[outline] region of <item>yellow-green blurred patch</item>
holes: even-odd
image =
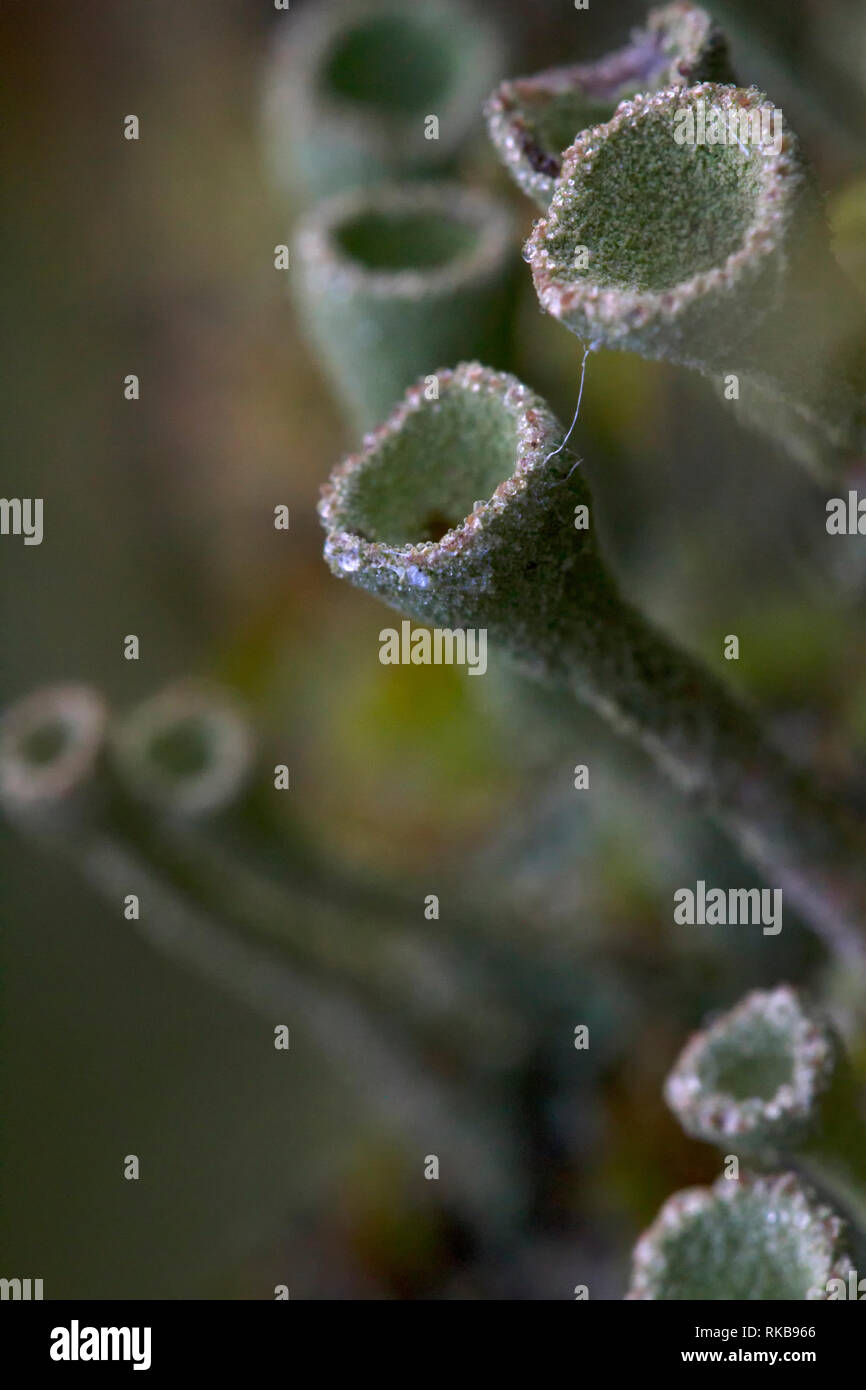
[[[297,631],[274,673],[267,701],[274,718],[285,728],[286,758],[291,757],[293,810],[330,853],[377,870],[426,865],[436,853],[460,849],[469,837],[483,834],[508,803],[519,780],[518,764],[510,759],[505,733],[480,687],[493,673],[473,677],[458,667],[382,665],[379,660],[379,625],[389,620],[369,599],[341,593],[316,631],[315,642],[297,641]]]
[[[866,178],[859,178],[830,197],[827,204],[834,251],[843,268],[859,287],[862,294],[866,295]]]

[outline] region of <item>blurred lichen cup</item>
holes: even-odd
[[[581,132],[565,155],[547,215],[536,223],[526,251],[540,305],[584,341],[692,367],[737,393],[730,396],[747,420],[777,437],[815,473],[831,473],[866,443],[866,343],[864,307],[831,255],[822,203],[797,141],[781,111],[757,90],[706,83],[686,89],[676,88],[624,101],[609,121]]]
[[[420,376],[434,373],[441,362],[473,356],[499,362],[506,351],[516,258],[511,219],[504,205],[488,195],[446,183],[381,187],[339,196],[315,207],[301,223],[295,236],[292,285],[301,315],[334,387],[357,429],[371,428],[389,413],[408,386]]]
[[[108,717],[107,705],[99,691],[81,684],[63,683],[37,689],[9,707],[0,721],[0,803],[12,818],[47,823],[74,818],[94,807],[101,795],[101,769]]]
[[[829,1024],[805,1004],[797,992],[787,985],[768,991],[753,991],[735,1007],[692,1036],[666,1081],[665,1097],[687,1133],[723,1148],[735,1144],[739,1152],[783,1151],[799,1145],[817,1125],[820,1100],[830,1083],[838,1057],[838,1045]]]
[[[593,62],[556,67],[531,76],[502,81],[484,106],[488,131],[499,156],[518,186],[543,210],[547,210],[562,168],[563,154],[582,131],[612,118],[619,101],[634,94],[705,81],[733,82],[724,35],[706,11],[690,3],[674,3],[650,11],[644,27],[633,30],[629,43]]]
[[[113,764],[119,784],[132,800],[159,816],[183,821],[213,816],[230,806],[243,791],[252,768],[255,748],[252,732],[247,719],[227,693],[208,684],[190,681],[172,685],[136,706],[112,728],[110,742]]]
[[[693,1188],[672,1195],[635,1248],[632,1280],[627,1299],[650,1301],[709,1300],[780,1301],[828,1300],[832,1281],[846,1280],[853,1266],[845,1248],[845,1223],[801,1184],[793,1173],[765,1177],[719,1178],[711,1188]]]
[[[295,200],[306,201],[385,179],[432,174],[451,163],[480,119],[482,102],[501,70],[504,54],[496,31],[478,9],[449,0],[425,0],[424,5],[405,5],[392,0],[315,1],[284,24],[265,81],[264,118],[267,159],[273,179]]]

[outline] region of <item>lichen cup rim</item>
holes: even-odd
[[[85,780],[94,769],[104,742],[108,720],[108,705],[99,691],[82,683],[64,682],[40,688],[27,694],[6,709],[0,721],[0,800],[9,806],[23,808],[61,800]],[[41,764],[23,756],[22,744],[40,731],[59,724],[71,735],[55,756]]]
[[[687,85],[689,76],[700,57],[708,51],[726,47],[724,31],[710,11],[690,0],[672,0],[666,4],[653,7],[647,14],[645,32],[652,37],[663,35],[661,50],[676,65]]]
[[[693,83],[701,56],[725,48],[721,29],[703,7],[683,1],[651,9],[643,26],[632,29],[629,42],[594,61],[560,64],[526,76],[505,78],[485,101],[484,114],[491,140],[519,187],[542,206],[547,207],[561,169],[563,150],[555,151],[555,170],[536,168],[528,146],[534,143],[540,157],[549,159],[552,153],[533,140],[529,107],[551,105],[564,96],[584,97],[588,105],[617,104],[632,86],[639,89],[641,75],[651,82],[653,90]],[[656,58],[653,72],[649,71],[649,56]]]
[[[771,990],[753,990],[732,1009],[718,1017],[687,1041],[663,1087],[667,1102],[688,1133],[714,1143],[751,1140],[770,1147],[775,1139],[784,1144],[798,1127],[806,1128],[813,1118],[817,1100],[829,1083],[838,1054],[828,1027],[805,1008],[798,991],[784,985]],[[791,1058],[791,1081],[781,1082],[772,1096],[738,1097],[727,1091],[710,1088],[701,1067],[715,1047],[723,1046],[736,1031],[745,1034],[758,1022],[776,1030]]]
[[[751,146],[760,163],[761,180],[743,236],[721,262],[660,290],[641,290],[622,285],[600,284],[590,276],[568,281],[554,268],[546,246],[547,236],[557,228],[559,213],[567,203],[574,179],[590,173],[598,144],[628,128],[637,132],[642,121],[668,117],[700,100],[724,110],[776,110],[765,93],[754,87],[744,88],[707,82],[686,88],[678,87],[651,94],[641,94],[621,102],[611,120],[583,131],[564,156],[562,169],[547,215],[537,220],[523,253],[530,264],[538,298],[544,310],[564,321],[574,316],[613,338],[644,329],[656,322],[672,322],[699,301],[714,296],[720,297],[757,278],[786,240],[800,186],[794,134],[785,126],[778,153],[768,143]]]
[[[343,192],[318,203],[300,220],[294,239],[296,253],[309,277],[327,280],[330,292],[416,300],[457,291],[497,273],[511,247],[513,221],[508,207],[488,193],[449,182],[385,183]],[[474,244],[441,264],[420,269],[381,270],[369,268],[338,245],[335,232],[350,221],[364,215],[407,215],[426,212],[448,218],[477,234]]]
[[[435,372],[440,394],[438,401],[425,398],[426,377],[409,388],[383,425],[365,435],[361,449],[342,460],[323,487],[318,511],[327,533],[324,556],[334,572],[342,576],[361,570],[394,570],[410,587],[427,588],[437,570],[450,570],[463,554],[482,542],[485,530],[527,486],[562,440],[563,428],[544,400],[512,374],[469,362]],[[450,528],[437,540],[408,541],[400,544],[366,539],[350,528],[348,513],[351,491],[360,472],[374,463],[385,445],[397,437],[406,420],[420,412],[433,413],[441,407],[442,394],[454,391],[478,394],[484,391],[497,397],[515,425],[515,447],[512,470],[500,482],[490,496],[477,504],[459,525]]]
[[[527,102],[548,97],[551,105],[557,98],[567,95],[584,95],[588,106],[601,98],[594,98],[586,82],[586,64],[575,64],[548,69],[533,76],[505,79],[495,88],[484,104],[484,114],[490,138],[503,164],[522,191],[543,207],[547,207],[561,169],[561,162],[544,149],[534,134],[528,121]],[[556,167],[538,167],[542,160]]]
[[[732,1203],[751,1195],[777,1206],[782,1202],[788,1203],[798,1231],[810,1234],[817,1243],[817,1255],[825,1266],[803,1295],[804,1301],[819,1301],[828,1299],[827,1283],[835,1279],[846,1280],[853,1266],[848,1252],[843,1245],[847,1224],[791,1171],[767,1175],[746,1173],[735,1179],[720,1176],[711,1186],[687,1188],[675,1193],[665,1201],[653,1221],[640,1237],[633,1251],[632,1275],[626,1300],[655,1301],[665,1267],[665,1245],[670,1238],[684,1233],[688,1225],[722,1203]]]
[[[418,17],[399,0],[354,0],[350,7],[344,0],[322,0],[304,10],[279,42],[273,59],[271,89],[265,104],[276,109],[283,98],[302,120],[325,120],[336,135],[342,131],[353,146],[360,140],[390,160],[404,158],[417,148],[418,139],[405,115],[399,116],[340,97],[320,83],[320,74],[333,43],[349,31],[369,21],[391,14],[403,23],[416,21]],[[440,135],[435,148],[438,163],[459,147],[479,106],[478,87],[484,74],[477,71],[485,52],[489,81],[501,63],[504,51],[497,31],[478,11],[448,0],[428,0],[424,7],[424,27],[429,29],[440,17],[442,32],[450,35],[456,22],[471,20],[464,28],[475,37],[477,64],[463,64],[461,80],[444,93],[433,113],[440,119]],[[288,93],[281,90],[282,75],[287,58],[295,53],[302,60],[292,65],[293,81]]]
[[[255,740],[242,710],[228,691],[206,681],[192,679],[167,686],[134,706],[110,731],[109,746],[116,773],[132,797],[155,810],[182,817],[206,815],[229,803],[243,786],[252,767]],[[159,736],[195,718],[210,728],[220,756],[203,770],[178,776],[162,772],[147,750]]]

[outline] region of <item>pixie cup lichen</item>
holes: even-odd
[[[378,422],[417,376],[435,371],[440,361],[481,354],[495,359],[503,350],[517,259],[508,209],[488,195],[445,183],[380,187],[337,197],[317,206],[299,227],[295,238],[292,286],[308,331],[335,388],[357,426],[362,429]]]
[[[328,534],[324,555],[335,572],[423,621],[461,627],[485,627],[531,664],[555,661],[554,645],[545,641],[545,628],[552,637],[569,591],[597,591],[602,601],[609,588],[590,531],[574,531],[574,501],[589,502],[586,486],[570,452],[558,452],[565,433],[545,402],[512,376],[469,363],[435,372],[435,396],[424,380],[410,389],[383,426],[365,438],[365,449],[336,469],[324,491],[319,511]]]
[[[863,1099],[855,1068],[848,1065],[839,1037],[826,1016],[788,985],[767,991],[754,991],[691,1038],[665,1081],[665,1098],[687,1133],[763,1168],[792,1167],[810,1180],[848,1219],[861,1242],[866,1231],[866,1184],[863,1179],[866,1136],[862,1119]]]
[[[794,136],[779,110],[759,91],[707,83],[624,100],[610,121],[581,132],[565,156],[547,216],[536,223],[526,249],[540,305],[585,341],[691,366],[720,383],[736,378],[744,416],[779,435],[814,471],[831,471],[850,452],[866,444],[863,308],[831,257],[821,203]]]
[[[0,800],[10,815],[43,817],[83,808],[97,785],[109,711],[101,693],[85,685],[66,683],[40,688],[9,707],[0,722]]]
[[[800,1144],[817,1125],[818,1104],[831,1079],[837,1056],[837,1045],[828,1024],[805,1006],[798,993],[789,987],[782,986],[770,991],[753,991],[734,1008],[691,1037],[665,1084],[665,1097],[687,1133],[722,1147],[733,1145],[738,1152],[785,1150]]]
[[[634,1300],[678,1300],[811,1301],[828,1299],[831,1280],[846,1280],[853,1267],[846,1246],[844,1222],[791,1173],[765,1177],[719,1178],[712,1188],[693,1188],[672,1195],[635,1247],[632,1280],[627,1298]]]
[[[716,107],[725,115],[773,110],[761,92],[708,84],[638,96],[622,103],[610,121],[581,132],[568,150],[547,218],[537,221],[527,248],[537,293],[542,306],[583,339],[599,339],[607,345],[719,371],[731,361],[730,348],[747,339],[774,302],[787,269],[788,248],[806,192],[806,178],[789,131],[779,149],[771,142],[709,144],[677,139],[678,131],[688,135],[686,120]]]
[[[545,211],[548,206],[561,170],[563,154],[581,131],[611,118],[620,100],[632,94],[708,80],[732,81],[723,34],[704,10],[688,3],[675,3],[650,11],[645,27],[634,31],[628,44],[594,62],[553,68],[533,76],[506,80],[500,84],[485,104],[485,115],[491,140],[514,181]]]
[[[183,819],[212,815],[232,803],[242,790],[252,766],[255,745],[248,722],[226,694],[205,684],[186,682],[169,687],[135,707],[111,732],[112,759],[119,781],[132,798],[160,814]]]
[[[323,491],[320,512],[327,534],[325,556],[333,571],[421,622],[452,628],[481,628],[527,672],[574,694],[644,748],[666,775],[724,828],[797,910],[846,957],[864,960],[863,910],[866,903],[866,859],[862,854],[862,833],[767,742],[753,717],[713,675],[667,639],[622,598],[595,544],[591,497],[577,457],[564,445],[565,432],[545,402],[512,376],[470,363],[437,372],[410,389],[395,410],[333,474]]]
[[[432,173],[451,161],[479,120],[481,103],[501,69],[502,49],[497,33],[478,9],[447,0],[425,0],[424,6],[399,4],[396,0],[316,0],[291,16],[280,34],[267,77],[264,108],[265,137],[268,162],[276,183],[295,197],[318,198],[385,179]],[[435,138],[431,138],[430,117],[436,118]]]

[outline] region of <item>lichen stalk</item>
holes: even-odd
[[[591,514],[592,500],[581,467],[563,443],[565,433],[545,402],[513,377],[471,363],[438,373],[440,399],[428,401],[421,385],[411,389],[383,426],[366,437],[363,449],[334,470],[319,507],[327,534],[325,554],[331,569],[410,616],[437,627],[483,629],[531,675],[570,691],[638,744],[693,803],[717,822],[794,908],[846,958],[865,959],[866,880],[860,833],[765,739],[753,714],[710,672],[656,629],[623,599],[595,543],[592,527],[575,529],[576,508]]]

